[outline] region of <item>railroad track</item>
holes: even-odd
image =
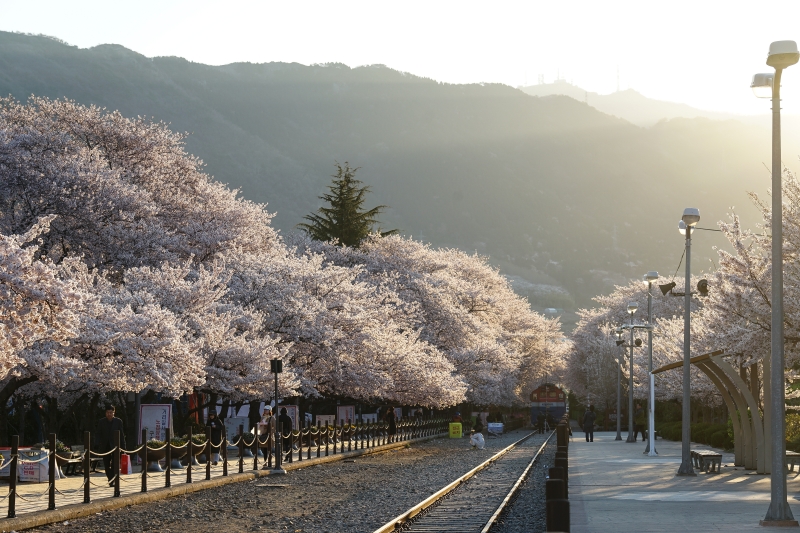
[[[429,497],[377,529],[374,533],[388,533],[398,531],[405,533],[487,533],[511,501],[554,433],[550,433],[541,445],[534,440],[535,431],[515,442]]]

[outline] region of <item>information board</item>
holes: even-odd
[[[229,442],[233,441],[239,434],[239,425],[243,426],[244,433],[250,432],[249,423],[250,423],[249,418],[245,416],[246,417],[232,417],[223,419],[226,430],[226,434]]]
[[[147,441],[154,439],[161,441],[166,440],[166,428],[172,429],[173,425],[171,404],[142,404],[140,407],[139,426],[139,430],[137,434],[137,443],[141,445],[141,434],[142,430],[147,430]]]
[[[336,415],[316,415],[316,425],[319,427],[325,427],[326,423],[330,426],[334,425],[336,419]]]
[[[337,421],[340,425],[344,423],[355,423],[355,406],[349,405],[345,406],[337,406]]]

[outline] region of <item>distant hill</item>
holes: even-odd
[[[677,266],[684,246],[675,226],[685,206],[700,207],[703,225],[712,226],[734,204],[749,222],[755,218],[744,191],[765,191],[770,178],[761,163],[770,161],[769,138],[738,121],[675,118],[644,129],[565,95],[537,98],[502,84],[451,85],[378,66],[351,68],[341,64],[307,66],[282,63],[208,66],[173,57],[149,58],[114,44],[81,50],[47,38],[0,32],[0,92],[24,99],[33,94],[109,107],[129,116],[146,115],[171,123],[173,129],[192,132],[187,149],[205,160],[209,173],[276,211],[275,225],[287,233],[319,204],[317,198],[331,178],[334,160],[362,167],[358,175],[375,192],[369,202],[392,206],[383,216],[384,225],[433,243],[488,254],[514,281],[520,292],[528,294],[535,306],[569,308],[590,303],[590,297],[651,269],[672,273]],[[698,235],[693,256],[695,268],[710,267],[711,246],[725,243],[717,233]],[[565,291],[547,288],[558,283]]]
[[[633,89],[618,91],[607,95],[603,95],[585,90],[560,78],[552,83],[518,87],[524,92],[533,96],[543,97],[547,96],[562,95],[584,102],[600,111],[623,119],[640,126],[649,127],[662,120],[677,118],[706,118],[714,120],[720,120],[743,119],[738,115],[701,110],[684,104],[647,98]]]

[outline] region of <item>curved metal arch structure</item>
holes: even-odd
[[[694,365],[708,377],[719,391],[731,416],[734,434],[734,445],[735,465],[755,470],[759,473],[768,474],[771,468],[769,459],[770,439],[769,433],[765,428],[764,418],[758,407],[758,373],[756,369],[750,369],[750,383],[746,382],[747,372],[743,370],[741,374],[729,363],[722,359],[724,351],[718,350],[691,358],[689,363]],[[653,374],[680,368],[684,362],[680,361],[653,370]],[[765,403],[769,401],[767,397],[769,391],[765,388]]]

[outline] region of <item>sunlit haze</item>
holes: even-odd
[[[114,42],[148,56],[180,56],[196,62],[218,65],[234,62],[298,62],[303,64],[339,62],[353,66],[381,63],[392,68],[450,83],[496,82],[517,86],[562,78],[585,89],[603,94],[630,87],[651,98],[685,103],[702,109],[750,114],[768,112],[769,102],[756,99],[748,87],[752,74],[770,70],[764,63],[770,41],[800,38],[797,25],[800,3],[789,1],[768,1],[744,3],[680,1],[668,2],[613,1],[603,2],[393,2],[353,1],[325,2],[185,1],[141,0],[137,2],[3,0],[0,30],[52,35],[82,48]],[[787,97],[800,88],[800,68],[790,69],[784,77],[785,110],[800,114],[800,98]]]

